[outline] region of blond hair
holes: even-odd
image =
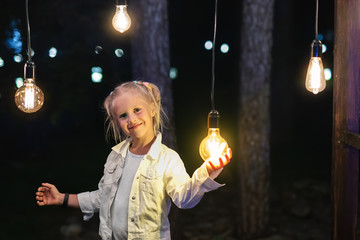
[[[112,135],[116,143],[117,142],[123,141],[126,136],[121,129],[119,122],[113,108],[113,101],[125,91],[134,90],[138,92],[149,104],[154,104],[155,108],[155,114],[153,118],[153,126],[154,134],[163,130],[164,122],[167,118],[165,113],[161,104],[161,96],[159,88],[155,84],[146,82],[138,81],[132,81],[123,83],[115,88],[104,101],[104,107],[107,114],[105,124],[107,124],[106,131],[106,137],[108,138]]]

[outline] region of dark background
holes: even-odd
[[[56,184],[60,191],[77,192],[95,189],[102,174],[103,165],[113,143],[105,140],[102,102],[115,86],[121,82],[132,80],[130,46],[131,30],[124,34],[117,33],[110,24],[115,8],[115,1],[29,1],[31,35],[31,45],[35,52],[33,59],[36,65],[36,81],[45,94],[45,103],[41,110],[32,114],[26,114],[17,109],[14,102],[14,95],[16,90],[15,77],[23,77],[23,69],[26,58],[26,33],[25,1],[3,0],[0,12],[0,56],[6,63],[0,70],[0,169],[2,196],[0,201],[2,208],[0,234],[0,239],[59,239],[59,226],[66,224],[70,216],[78,216],[77,212],[67,209],[61,211],[57,208],[38,208],[35,203],[35,191],[42,181]],[[310,53],[310,45],[314,37],[315,1],[295,1],[275,0],[273,56],[271,87],[271,176],[273,185],[301,179],[314,179],[330,184],[331,172],[332,102],[332,79],[328,81],[326,89],[317,95],[307,92],[304,86],[305,75]],[[174,107],[178,150],[190,174],[203,162],[198,153],[198,145],[206,133],[206,120],[210,107],[211,65],[211,51],[205,50],[204,42],[213,38],[214,5],[212,1],[201,0],[187,3],[183,1],[168,1],[169,17],[171,66],[178,68],[178,77],[173,80]],[[219,180],[236,186],[236,162],[237,126],[240,41],[241,1],[218,1],[218,26],[216,52],[216,73],[215,96],[216,107],[221,115],[221,132],[233,149],[234,157]],[[323,58],[325,67],[332,68],[333,34],[333,1],[321,0],[319,11],[319,30],[328,49]],[[18,64],[13,61],[14,50],[7,47],[5,42],[12,34],[11,21],[16,22],[21,34],[23,45],[21,52],[24,61]],[[103,70],[103,82],[93,84],[90,74],[92,66],[101,66]],[[219,48],[222,43],[229,43],[230,49],[227,54],[220,53]],[[49,58],[48,50],[53,46],[59,50],[56,58]],[[121,59],[114,55],[115,48],[122,48],[125,53]],[[100,54],[95,54],[95,48],[99,44],[103,49]],[[131,16],[131,0],[128,11]],[[44,233],[45,228],[51,231]]]

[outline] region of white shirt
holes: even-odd
[[[186,171],[183,163],[178,154],[161,143],[161,134],[158,134],[156,139],[149,151],[144,157],[141,162],[133,180],[130,193],[128,213],[128,239],[157,240],[170,240],[170,226],[168,218],[172,200],[177,207],[182,208],[192,208],[199,202],[205,193],[216,189],[223,186],[209,177],[205,163],[198,168],[190,178]],[[100,211],[99,216],[100,220],[99,233],[102,238],[108,240],[112,238],[111,212],[110,209],[115,197],[116,192],[119,186],[118,182],[123,173],[124,161],[131,139],[129,138],[111,149],[113,150],[109,155],[104,168],[104,174],[98,185],[98,190],[90,192],[86,192],[78,194],[78,198],[81,209],[84,215],[84,220],[88,220],[93,216],[95,212]]]
[[[125,163],[123,173],[120,179],[119,184],[114,201],[111,208],[111,216],[113,235],[113,240],[127,240],[128,224],[128,216],[129,198],[133,180],[138,168],[141,161],[144,155],[138,155],[131,153],[128,149],[125,159]]]

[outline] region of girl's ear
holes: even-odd
[[[152,103],[151,106],[151,116],[154,117],[155,115],[155,111],[156,113],[155,109],[156,111],[155,103]]]

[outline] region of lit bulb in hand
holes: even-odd
[[[202,141],[199,147],[199,151],[200,155],[204,161],[208,160],[212,162],[214,166],[218,166],[221,165],[218,159],[228,153],[228,145],[224,138],[222,138],[220,134],[220,130],[218,126],[219,113],[215,110],[209,113],[208,118],[208,135]]]
[[[112,23],[114,28],[121,33],[125,32],[126,31],[130,28],[131,24],[131,20],[127,12],[127,5],[116,5],[116,12],[112,20]]]

